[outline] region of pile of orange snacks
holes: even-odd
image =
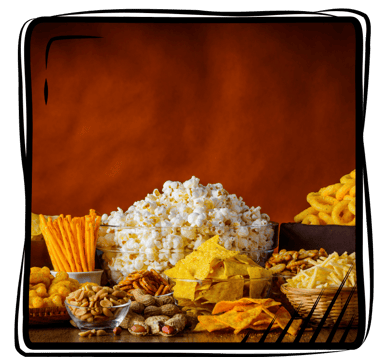
[[[238,334],[241,330],[252,329],[260,331],[265,331],[269,326],[273,319],[274,319],[271,329],[281,328],[284,329],[291,318],[290,313],[278,302],[271,299],[259,299],[243,298],[236,301],[221,301],[216,304],[211,315],[202,315],[198,316],[199,323],[195,327],[194,331],[206,331],[210,332],[218,330],[234,330],[234,334]],[[303,320],[299,319],[292,322],[288,331],[291,335],[295,336]]]
[[[59,272],[55,277],[50,273],[50,269],[47,267],[31,267],[30,272],[29,299],[29,308],[63,307],[65,307],[63,303],[66,297],[73,291],[77,290],[79,286],[79,282],[75,279],[71,279],[66,272]]]
[[[62,213],[54,222],[50,216],[47,221],[43,215],[39,215],[40,221],[40,227],[47,246],[48,251],[55,271],[76,272],[82,272],[93,271],[95,268],[95,255],[98,229],[100,225],[101,217],[96,215],[95,210],[91,209],[90,214],[83,217],[72,217],[68,214],[65,218]]]

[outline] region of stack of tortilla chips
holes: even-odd
[[[252,329],[260,331],[265,331],[269,326],[273,319],[275,319],[271,329],[283,328],[284,329],[291,318],[290,314],[280,303],[270,299],[259,299],[243,298],[237,301],[222,301],[217,303],[214,308],[211,315],[198,316],[199,323],[195,327],[194,331],[206,331],[210,332],[218,330],[234,330],[234,335],[245,329]],[[291,335],[295,336],[303,320],[299,319],[293,321],[288,330]]]
[[[226,249],[218,244],[219,236],[215,236],[199,246],[197,250],[188,255],[177,263],[174,267],[164,272],[168,277],[172,278],[176,284],[173,289],[175,298],[177,299],[180,306],[199,307],[210,314],[215,303],[224,300],[238,300],[245,296],[252,298],[260,298],[269,290],[271,283],[272,273],[268,270],[260,266],[247,256],[241,254],[237,251],[231,251]]]

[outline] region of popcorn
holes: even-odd
[[[152,269],[161,272],[171,267],[207,240],[217,234],[220,236],[219,241],[226,249],[235,250],[241,250],[246,252],[269,249],[273,246],[274,232],[269,216],[261,211],[261,207],[248,207],[241,198],[227,192],[220,183],[216,184],[201,185],[199,178],[193,177],[183,183],[175,181],[165,181],[161,194],[156,188],[142,200],[136,202],[125,212],[120,208],[108,215],[102,214],[97,247],[104,251],[103,258],[110,271],[110,276],[116,283],[135,270]],[[107,252],[110,248],[119,252],[112,254]],[[102,225],[115,226],[106,228]]]

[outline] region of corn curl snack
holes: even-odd
[[[341,177],[339,183],[332,184],[326,187],[321,188],[318,192],[311,192],[307,195],[306,199],[310,206],[298,214],[294,218],[294,222],[310,225],[338,225],[355,226],[356,218],[356,169]]]

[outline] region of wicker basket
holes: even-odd
[[[299,311],[301,317],[306,318],[318,297],[321,292],[321,289],[306,289],[294,288],[285,284],[281,286],[281,290],[286,296],[296,311],[301,303],[302,304]],[[317,324],[320,322],[337,291],[337,288],[327,288],[323,293],[318,303],[310,320],[311,324]],[[333,326],[340,314],[353,288],[344,287],[337,298],[334,305],[329,314],[324,324],[324,327]],[[347,307],[344,315],[341,320],[339,327],[344,327],[348,325],[353,316],[355,316],[352,326],[358,326],[358,296],[357,291],[355,291]]]
[[[36,324],[48,324],[66,321],[70,321],[70,317],[65,307],[49,307],[45,308],[29,308],[29,324],[35,325]]]

